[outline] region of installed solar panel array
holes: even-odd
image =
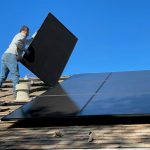
[[[75,75],[68,79],[62,83],[44,93],[40,96],[36,98],[32,101],[20,108],[4,118],[4,120],[19,119],[45,119],[69,117],[91,117],[104,115],[113,116],[121,115],[123,116],[130,115],[134,116],[141,115],[150,114],[150,80],[150,71],[138,71],[134,72],[109,73],[100,74],[102,73],[92,74],[87,74]]]

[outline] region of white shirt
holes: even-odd
[[[10,44],[8,48],[5,52],[6,53],[11,53],[16,55],[20,55],[21,56],[24,50],[25,52],[26,48],[26,47],[28,44],[29,46],[35,36],[37,32],[35,32],[32,36],[32,38],[28,39],[26,37],[24,33],[21,32],[16,35],[15,36]]]

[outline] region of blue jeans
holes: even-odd
[[[9,73],[10,73],[11,76],[10,77],[13,83],[13,94],[16,95],[16,84],[20,83],[19,82],[19,72],[18,63],[16,57],[16,55],[14,54],[8,53],[4,53],[1,60],[1,69],[0,84],[0,88],[7,78]]]

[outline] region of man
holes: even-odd
[[[1,88],[3,83],[4,83],[7,78],[8,74],[10,73],[11,76],[10,76],[13,83],[13,93],[15,97],[16,95],[16,84],[20,83],[19,82],[19,75],[18,60],[22,58],[22,56],[23,52],[28,53],[30,53],[26,50],[26,46],[30,44],[35,36],[37,34],[35,33],[33,34],[31,39],[27,39],[27,38],[29,34],[29,28],[27,26],[23,26],[20,30],[20,31],[13,39],[9,47],[4,53],[2,56],[1,63],[1,69],[0,84],[0,88]]]

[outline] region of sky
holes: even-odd
[[[84,73],[116,72],[121,71],[144,70],[150,70],[150,0],[0,0],[0,56],[2,56],[3,52],[7,49],[11,41],[15,34],[17,34],[19,30],[22,25],[26,25],[30,27],[30,31],[31,35],[39,28],[50,11],[54,16],[55,16],[72,32],[79,38],[78,42],[75,48],[63,73],[63,75],[70,75]],[[19,64],[20,68],[20,74],[22,78],[27,74],[31,74],[31,72],[23,66],[24,65]]]

